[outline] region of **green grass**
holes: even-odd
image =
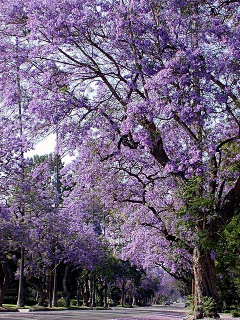
[[[31,305],[26,305],[23,307],[17,307],[16,304],[3,304],[2,310],[6,309],[9,310],[26,309],[32,309],[30,310],[39,309],[44,309],[42,310],[49,309],[50,309],[51,308],[35,305],[33,306],[34,305],[29,306]],[[61,307],[54,307],[52,308],[51,309],[61,310],[65,310],[69,308]]]
[[[16,307],[17,309],[16,304],[3,304],[3,308],[12,309],[16,309]]]
[[[41,311],[42,310],[52,310],[56,311],[67,310],[72,310],[87,309],[102,310],[105,308],[103,307],[91,307],[73,306],[68,307],[70,308],[64,307],[54,307],[50,308],[36,305],[32,306],[26,305],[23,307],[22,308],[18,307],[14,304],[3,304],[3,307],[0,307],[0,312],[3,311],[16,311],[19,309],[24,309],[37,310]]]

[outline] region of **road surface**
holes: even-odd
[[[182,320],[186,316],[187,312],[183,305],[184,304],[174,304],[170,306],[157,306],[147,307],[127,308],[123,308],[115,307],[110,310],[91,310],[87,309],[77,310],[52,311],[30,312],[25,313],[19,312],[15,312],[0,313],[0,319],[11,320],[102,320],[106,319],[110,320],[115,319],[128,320],[132,319],[143,320]]]

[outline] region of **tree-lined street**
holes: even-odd
[[[240,247],[239,243],[240,219],[240,2],[233,0],[0,0],[0,263],[0,309],[26,306],[61,307],[85,306],[89,307],[144,306],[182,298],[191,302],[194,320],[205,317],[218,318],[218,312],[225,311],[235,315],[240,315]],[[53,134],[57,143],[53,153],[29,158],[28,153],[43,139]],[[67,154],[72,157],[71,163],[64,163],[63,159]]]

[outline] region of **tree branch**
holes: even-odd
[[[224,84],[219,80],[215,79],[215,78],[211,73],[210,78],[220,89],[221,89],[225,91],[226,87],[227,88],[225,84]],[[240,102],[235,94],[230,91],[226,92],[225,93],[229,96],[230,96],[238,108],[239,106],[240,108]]]
[[[176,114],[175,113],[174,118],[181,127],[188,133],[190,137],[195,143],[199,144],[200,142],[200,141],[190,128],[181,120],[180,119],[178,115]]]

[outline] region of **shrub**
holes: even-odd
[[[211,297],[206,296],[206,297],[203,298],[203,307],[204,315],[207,316],[211,316],[216,310],[216,304],[215,300]]]
[[[236,309],[232,309],[231,311],[231,315],[234,317],[240,317],[240,308]]]
[[[186,298],[185,307],[189,307],[192,311],[193,309],[193,295],[188,295]]]
[[[32,306],[37,304],[37,301],[32,297],[26,297],[25,301],[25,305]]]
[[[17,296],[4,296],[4,298],[3,303],[6,304],[16,304],[17,300]]]
[[[70,301],[70,305],[75,306],[77,306],[77,300],[76,299],[73,299]]]
[[[66,304],[65,300],[61,298],[62,299],[58,299],[57,303],[58,307],[65,307],[66,305]]]

